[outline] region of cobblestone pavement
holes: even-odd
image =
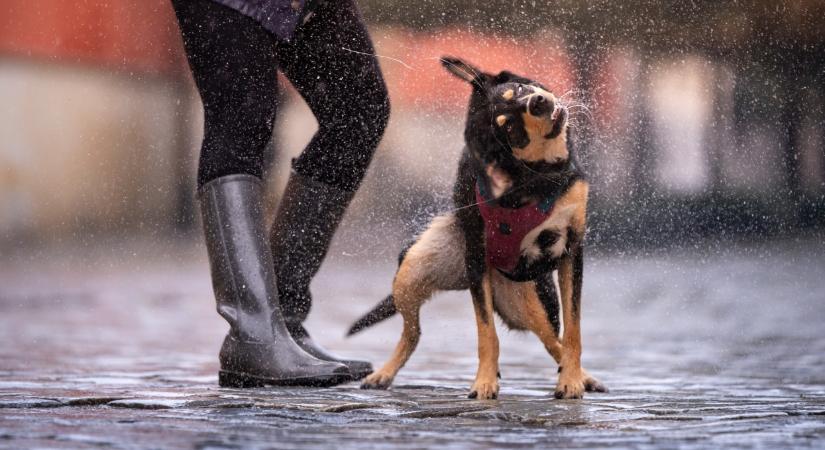
[[[465,398],[475,370],[475,328],[467,293],[442,294],[424,308],[422,345],[389,391],[363,391],[354,383],[331,389],[220,389],[216,382],[216,353],[226,326],[215,313],[201,247],[171,248],[158,252],[132,251],[54,256],[46,251],[16,256],[0,269],[0,448],[407,448],[498,448],[825,448],[825,241],[813,237],[751,245],[704,245],[660,254],[593,256],[586,265],[583,322],[585,367],[612,388],[609,394],[591,394],[581,401],[554,400],[555,365],[533,336],[501,330],[502,389],[499,401],[476,401]],[[393,263],[368,263],[339,252],[321,274],[314,288],[318,300],[308,325],[318,340],[341,353],[384,362],[401,331],[397,317],[347,341],[341,337],[347,325],[388,291]]]

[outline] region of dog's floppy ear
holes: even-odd
[[[450,56],[444,56],[440,58],[441,62],[445,69],[457,77],[469,83],[483,82],[488,75],[479,69],[468,63],[458,58]]]

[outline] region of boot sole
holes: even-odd
[[[244,373],[221,370],[219,373],[219,387],[244,388],[249,388],[271,386],[298,386],[321,387],[327,387],[337,385],[350,381],[354,378],[348,374],[337,374],[326,376],[277,379],[265,378]]]
[[[353,381],[357,381],[362,379],[371,374],[375,370],[369,369],[368,370],[364,370],[357,372],[351,372],[352,379]]]

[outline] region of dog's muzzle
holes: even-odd
[[[555,101],[542,93],[532,95],[528,100],[527,110],[530,115],[538,117],[547,115],[555,110]]]

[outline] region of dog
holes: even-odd
[[[580,311],[588,187],[569,144],[568,111],[541,83],[505,70],[493,76],[456,57],[441,58],[444,69],[472,86],[464,135],[466,145],[461,155],[453,195],[455,211],[436,217],[414,243],[401,253],[390,295],[351,326],[349,336],[399,312],[403,318],[403,334],[389,362],[365,379],[361,388],[387,388],[412,354],[420,338],[419,310],[436,291],[470,289],[478,331],[478,370],[468,398],[496,399],[499,391],[499,345],[492,313],[496,312],[510,329],[533,331],[558,364],[558,380],[554,394],[559,399],[582,398],[585,391],[607,392],[607,388],[581,368]],[[560,298],[552,275],[557,270]]]

